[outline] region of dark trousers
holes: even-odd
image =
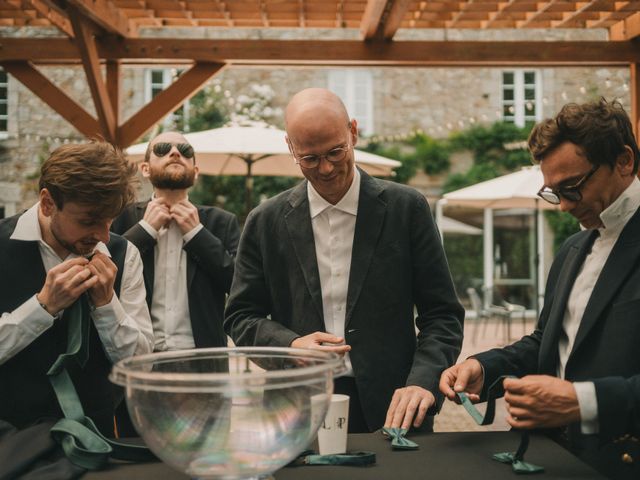
[[[335,379],[334,380],[334,393],[347,395],[350,397],[349,406],[349,410],[348,433],[369,433],[370,431],[365,419],[360,400],[359,395],[354,377],[340,377]]]

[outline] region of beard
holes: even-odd
[[[192,187],[195,181],[195,169],[186,169],[176,172],[169,172],[165,170],[159,171],[150,170],[149,180],[155,188],[171,190],[178,190]]]
[[[93,253],[94,250],[99,240],[95,240],[90,238],[82,239],[74,243],[72,243],[64,239],[60,228],[56,221],[52,218],[50,225],[50,231],[56,242],[66,250],[74,254],[83,256]]]

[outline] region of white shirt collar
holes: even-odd
[[[39,202],[36,203],[19,217],[14,230],[10,237],[12,240],[29,241],[38,241],[50,247],[43,239],[41,230],[38,219]],[[103,242],[99,242],[93,251],[99,251],[110,257],[109,250]],[[71,258],[78,256],[72,253],[68,256]]]
[[[636,176],[631,183],[614,202],[610,205],[599,215],[603,225],[600,229],[601,235],[613,232],[620,232],[640,206],[640,181]]]
[[[310,182],[307,182],[307,191],[311,218],[313,219],[327,209],[332,207],[355,216],[357,214],[360,185],[360,180],[361,176],[357,168],[354,165],[354,174],[351,185],[348,190],[342,198],[337,204],[333,205],[325,200],[316,190]]]

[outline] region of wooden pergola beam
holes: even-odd
[[[29,5],[52,24],[68,36],[74,38],[74,32],[68,17],[60,11],[59,7],[49,0],[24,0]]]
[[[109,99],[111,103],[112,109],[116,124],[119,124],[120,112],[121,85],[122,79],[121,70],[121,62],[117,60],[110,60],[106,62],[106,86]]]
[[[109,0],[67,0],[68,5],[76,8],[86,17],[99,26],[106,32],[124,37],[133,37],[137,36],[137,32],[133,23]]]
[[[383,38],[390,41],[395,35],[400,26],[411,3],[411,0],[395,0],[384,22]]]
[[[70,18],[75,34],[76,44],[78,47],[89,86],[93,99],[99,122],[105,139],[112,143],[116,143],[117,125],[112,105],[107,88],[102,76],[100,61],[91,27],[88,22],[77,10],[70,8],[69,11]]]
[[[133,64],[183,64],[189,62],[211,62],[242,66],[304,65],[399,66],[415,67],[444,66],[468,66],[555,65],[627,65],[633,62],[640,62],[640,46],[630,41],[611,42],[605,41],[524,42],[520,41],[490,42],[462,41],[349,41],[259,40],[227,40],[160,38],[139,38],[115,40],[97,40],[98,57],[107,60],[119,60]],[[27,60],[42,64],[79,63],[80,57],[77,46],[68,39],[54,38],[0,38],[0,61]]]
[[[610,39],[613,41],[629,41],[640,36],[640,13],[635,13],[615,24],[610,27]]]
[[[630,83],[631,105],[631,115],[632,126],[637,141],[640,134],[640,63],[632,63],[630,66]]]
[[[218,63],[199,62],[182,74],[174,83],[154,97],[153,99],[118,128],[117,144],[123,148],[130,145],[165,116],[176,109],[186,100],[196,93],[201,86],[210,78],[221,70],[226,65]]]
[[[369,40],[375,37],[381,24],[381,19],[387,5],[387,0],[368,0],[360,23],[360,34],[362,39]]]
[[[88,137],[95,137],[101,133],[101,129],[99,124],[96,119],[89,114],[86,110],[54,84],[30,63],[26,61],[20,61],[18,62],[4,62],[0,63],[3,69],[26,86],[26,87],[66,120],[81,133]]]

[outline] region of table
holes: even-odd
[[[368,480],[465,479],[507,479],[516,480],[524,478],[514,473],[510,465],[502,464],[491,459],[493,453],[516,450],[521,436],[516,432],[463,432],[410,435],[421,447],[415,451],[392,451],[389,441],[378,432],[370,434],[350,434],[347,442],[351,451],[363,450],[374,451],[377,456],[377,464],[367,467],[325,466],[305,466],[284,468],[275,473],[275,480],[326,480],[331,479]],[[564,479],[601,479],[605,478],[564,449],[544,436],[533,434],[525,460],[545,466],[545,473],[532,476],[541,480]],[[184,480],[190,477],[173,470],[168,466],[159,462],[143,464],[113,463],[107,470],[87,473],[82,480]]]

